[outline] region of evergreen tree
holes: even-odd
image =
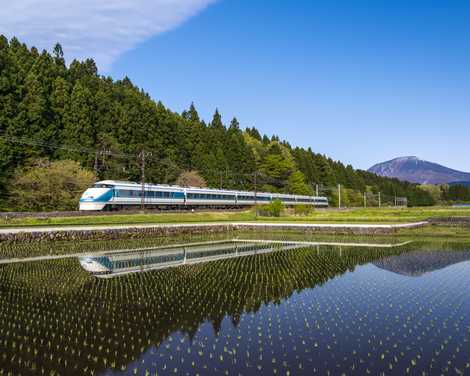
[[[96,148],[97,142],[97,134],[93,117],[93,109],[91,99],[91,93],[79,80],[75,85],[72,91],[70,102],[70,110],[67,115],[65,123],[65,133],[66,145],[74,151],[67,152],[67,155],[91,168],[93,168],[94,158],[86,153],[79,152],[80,149],[92,149]]]
[[[429,204],[433,198],[424,190],[413,184],[378,176],[365,171],[357,170],[307,149],[295,148],[278,136],[261,135],[254,126],[241,132],[239,121],[234,117],[227,130],[217,109],[208,125],[201,119],[193,102],[181,115],[173,112],[134,85],[128,77],[117,81],[107,77],[100,77],[94,60],[74,61],[66,67],[62,46],[58,43],[51,53],[28,47],[15,38],[9,40],[0,35],[0,201],[14,184],[13,174],[30,164],[32,159],[73,159],[89,170],[96,170],[99,178],[140,180],[140,152],[144,150],[149,153],[146,175],[153,182],[173,182],[182,171],[197,170],[210,187],[223,187],[250,190],[254,188],[254,177],[256,172],[258,188],[282,192],[310,193],[312,184],[322,184],[331,190],[338,182],[348,189],[349,198],[359,196],[368,187],[371,192],[408,197],[411,205]],[[443,200],[465,200],[467,196],[461,188],[450,187],[442,190]]]
[[[292,194],[307,195],[312,195],[313,193],[312,188],[307,185],[305,181],[305,177],[302,172],[298,171],[294,171],[289,177],[287,184],[287,192]]]

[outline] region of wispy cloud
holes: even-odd
[[[56,42],[60,42],[63,46],[68,59],[77,58],[94,57],[99,67],[104,71],[108,70],[116,58],[133,47],[138,43],[150,37],[172,29],[176,27],[192,16],[198,13],[215,0],[7,0],[0,8],[0,33],[8,37],[17,36],[20,40],[38,48],[51,50]]]

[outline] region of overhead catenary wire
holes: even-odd
[[[148,151],[141,151],[135,154],[131,153],[116,152],[106,148],[74,147],[26,137],[22,137],[0,134],[0,140],[27,145],[36,146],[53,150],[61,150],[73,153],[87,154],[95,159],[95,172],[97,172],[97,155],[107,156],[117,158],[134,161],[136,163],[140,163],[141,177],[145,177],[145,165],[149,163],[152,164],[164,164],[165,158],[158,158],[155,154]],[[277,186],[281,186],[285,185],[285,179],[277,178],[266,175],[257,169],[253,172],[242,172],[230,171],[226,168],[223,170],[204,170],[209,174],[220,177],[219,185],[223,185],[223,181],[229,181],[241,184],[247,184],[256,185],[256,190],[259,190],[258,186],[266,184]],[[326,186],[317,182],[314,191],[316,195],[325,195],[330,196],[339,192],[337,186]],[[374,199],[376,194],[369,192],[364,192],[364,201],[371,195],[373,201],[378,201],[377,206],[382,206],[383,203],[392,202],[393,196],[378,192],[378,199]],[[397,196],[394,202],[395,207],[400,203],[405,202],[405,198]],[[8,195],[4,192],[2,196]],[[143,153],[146,157],[142,158]]]

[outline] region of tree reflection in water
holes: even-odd
[[[409,320],[416,318],[415,311],[421,308],[413,306],[411,311],[397,306],[417,292],[411,289],[404,295],[384,300],[398,284],[380,285],[383,272],[369,264],[391,255],[399,256],[410,248],[382,249],[335,247],[307,247],[290,252],[278,252],[129,275],[109,280],[93,278],[83,271],[74,259],[2,266],[0,270],[1,305],[0,310],[0,374],[24,375],[51,374],[69,375],[130,374],[176,374],[251,373],[258,371],[297,374],[336,372],[340,370],[361,374],[367,370],[375,373],[381,370],[405,372],[408,367],[420,367],[424,356],[410,352],[429,334],[423,325],[436,329],[435,316],[428,321],[409,321],[401,313],[407,312]],[[447,323],[461,328],[470,319],[461,312],[453,299],[434,302],[445,302],[451,311]],[[371,278],[360,279],[361,273],[345,273],[354,271],[360,264]],[[465,337],[448,339],[447,344],[462,343]],[[401,328],[404,322],[413,329],[409,334]],[[460,357],[454,357],[453,361],[464,367]],[[435,336],[436,346],[440,345],[440,336]],[[425,369],[433,362],[428,358]],[[389,302],[393,305],[382,313]],[[438,358],[448,347],[433,357]],[[382,329],[389,324],[388,333]],[[442,334],[450,335],[441,328]]]

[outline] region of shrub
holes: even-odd
[[[274,200],[274,201],[268,204],[262,206],[260,210],[259,209],[260,214],[264,216],[275,217],[280,217],[281,214],[284,208],[284,207],[283,203],[279,200]]]
[[[294,208],[294,213],[297,215],[302,215],[306,216],[312,213],[313,209],[314,208],[310,205],[305,205],[301,204],[303,205],[296,205]]]
[[[14,179],[12,194],[12,203],[16,210],[27,211],[74,210],[78,208],[79,199],[82,193],[94,183],[95,177],[93,173],[81,167],[79,163],[71,160],[66,160],[50,162],[44,159],[38,159],[31,166],[17,170]]]

